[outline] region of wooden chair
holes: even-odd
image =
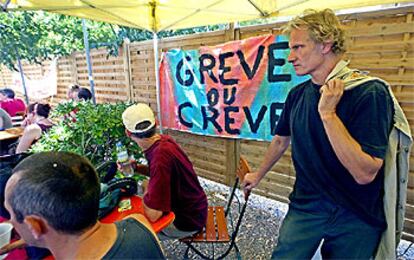
[[[234,246],[238,258],[240,258],[240,252],[235,241],[246,209],[249,195],[245,196],[245,200],[243,205],[241,208],[241,203],[238,199],[239,205],[239,214],[236,225],[233,229],[231,236],[228,231],[228,223],[231,222],[231,226],[233,226],[233,221],[231,218],[231,206],[234,199],[236,190],[241,182],[244,180],[244,176],[251,170],[247,162],[244,158],[240,157],[239,166],[236,172],[236,179],[226,205],[226,209],[222,206],[208,206],[208,215],[205,228],[201,231],[193,236],[180,239],[180,241],[186,243],[187,247],[184,258],[188,260],[188,254],[190,250],[192,250],[201,257],[207,259],[222,259],[228,255]],[[193,245],[197,243],[228,243],[228,246],[224,253],[215,258],[214,253],[214,246],[213,249],[213,256],[211,257],[204,254]]]

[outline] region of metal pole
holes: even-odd
[[[29,103],[29,99],[28,95],[25,81],[23,72],[23,68],[22,68],[20,56],[17,47],[14,45],[13,44],[13,48],[15,52],[17,58],[20,75],[22,80],[22,84],[25,96],[26,104],[28,105]],[[5,27],[12,29],[9,25],[0,24],[0,29],[5,29]],[[5,4],[5,9],[7,6],[7,4],[11,1],[7,1]],[[10,13],[9,16],[11,16]]]
[[[159,130],[162,135],[163,132],[162,119],[161,115],[160,98],[160,82],[159,75],[158,56],[158,37],[156,32],[154,32],[153,35],[153,43],[154,55],[155,73],[156,85],[157,105],[157,112],[159,124]]]
[[[16,47],[14,46],[15,51],[16,53],[18,64],[19,69],[22,82],[22,84],[25,95],[26,104],[29,105],[29,99],[26,86],[23,70],[21,63],[20,57],[18,51]]]
[[[82,19],[82,24],[84,40],[84,44],[86,53],[86,58],[88,70],[88,78],[90,83],[92,96],[93,104],[96,104],[95,92],[94,87],[94,82],[92,74],[92,68],[90,58],[90,53],[88,36],[88,32],[86,26],[85,19]]]

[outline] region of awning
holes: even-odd
[[[111,23],[148,30],[154,32],[170,29],[176,29],[240,21],[279,16],[287,16],[300,14],[304,10],[308,8],[318,9],[329,8],[335,10],[397,3],[395,0],[344,0],[340,1],[326,0],[221,0],[100,0],[0,0],[3,5],[8,2],[7,10],[41,10]],[[413,2],[402,0],[398,3]]]

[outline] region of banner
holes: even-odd
[[[49,68],[46,69],[46,73],[40,78],[34,79],[29,78],[23,73],[28,96],[31,100],[35,100],[37,101],[53,96],[57,94],[57,58],[54,58],[50,63]],[[13,84],[12,88],[14,91],[24,95],[24,90],[21,76],[20,72],[13,72],[12,76]]]
[[[191,132],[197,134],[260,140],[271,140],[274,135],[275,128],[289,90],[310,78],[296,76],[293,66],[287,60],[289,53],[288,40],[286,36],[267,35],[269,36],[256,37],[215,46],[201,47],[197,50],[187,50],[175,49],[163,53],[160,68],[160,91],[162,127]]]

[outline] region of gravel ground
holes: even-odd
[[[240,251],[242,259],[269,259],[277,241],[278,231],[285,214],[288,208],[287,204],[279,202],[257,195],[251,194],[249,201],[236,241]],[[200,178],[201,183],[208,197],[209,205],[221,205],[225,206],[227,195],[230,191],[230,187]],[[185,253],[186,245],[176,240],[162,241],[163,248],[168,259],[182,259]],[[399,260],[414,259],[414,246],[409,242],[403,240],[400,244],[398,250]],[[211,245],[199,244],[196,247],[208,255],[212,256],[213,249]],[[216,257],[227,249],[227,244],[221,245],[215,244],[214,249]],[[232,211],[233,219],[237,219],[238,213],[238,208],[237,203],[233,203]],[[225,259],[237,259],[236,255],[233,248],[231,252]],[[189,259],[202,259],[197,255],[190,251]],[[244,201],[240,192],[237,194],[240,201]],[[313,258],[318,260],[318,257]]]

